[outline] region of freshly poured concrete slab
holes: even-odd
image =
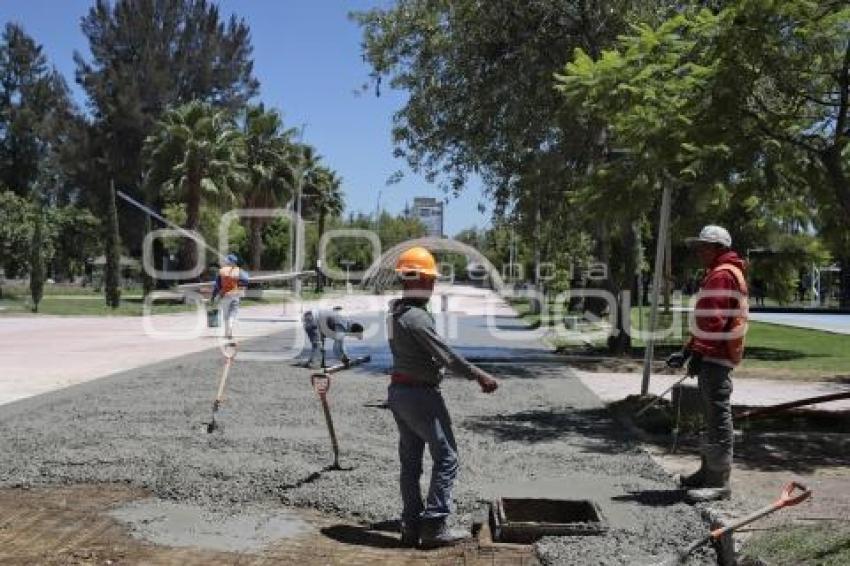
[[[179,547],[194,547],[211,550],[230,552],[245,552],[260,551],[267,545],[283,538],[291,538],[311,532],[313,528],[293,511],[285,508],[235,507],[233,513],[212,512],[197,505],[152,499],[133,502],[113,510],[109,514],[116,519],[128,525],[133,536],[159,545]]]

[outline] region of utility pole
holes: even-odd
[[[669,180],[665,179],[663,183],[662,201],[661,206],[652,286],[651,293],[649,336],[646,342],[641,391],[641,395],[648,395],[649,389],[652,360],[654,356],[655,339],[654,334],[657,326],[659,302],[659,295],[661,290],[665,251],[668,235],[669,227],[672,189]]]
[[[303,179],[305,171],[304,156],[300,155],[300,162],[298,166],[295,186],[296,194],[291,203],[291,210],[295,213],[291,215],[290,230],[290,271],[295,272],[295,264],[302,265],[302,259],[300,255],[301,243],[298,237],[298,231],[296,225],[301,222],[302,200],[302,191]],[[301,279],[297,277],[293,279],[293,290],[297,298],[301,296]],[[299,144],[303,144],[304,135],[307,124],[306,122],[301,124],[299,135]],[[298,145],[299,149],[304,146]]]

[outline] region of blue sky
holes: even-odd
[[[318,148],[328,164],[343,175],[348,210],[372,213],[376,209],[380,190],[382,208],[394,213],[400,211],[415,196],[443,196],[439,189],[408,170],[403,161],[394,158],[390,132],[392,114],[404,103],[404,94],[383,88],[381,98],[375,98],[373,90],[356,96],[354,91],[368,80],[369,67],[360,59],[360,29],[347,18],[350,11],[391,3],[385,0],[223,0],[219,2],[224,16],[235,13],[245,18],[252,31],[256,75],[261,82],[260,100],[282,111],[286,126],[304,128],[304,139]],[[50,60],[65,76],[79,103],[83,103],[84,95],[74,82],[73,50],[89,55],[87,43],[79,28],[79,21],[93,2],[88,0],[1,0],[0,19],[17,21],[41,44]],[[450,236],[465,227],[488,225],[489,210],[482,215],[478,210],[478,203],[486,200],[475,182],[459,198],[450,200],[447,206],[446,231]],[[400,168],[406,173],[402,182],[386,187],[386,179]]]

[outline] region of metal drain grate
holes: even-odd
[[[492,531],[494,540],[501,542],[530,543],[544,536],[583,536],[604,534],[607,530],[607,524],[597,504],[589,500],[570,500],[535,498],[499,498],[492,503],[490,517]]]

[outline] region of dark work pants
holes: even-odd
[[[418,387],[391,383],[388,394],[388,403],[397,424],[399,432],[400,484],[403,507],[402,518],[406,524],[414,524],[421,520],[445,518],[450,512],[453,486],[458,472],[457,446],[453,435],[450,417],[439,389],[432,387]],[[427,444],[433,464],[427,498],[423,504],[419,481],[421,476],[424,449]]]
[[[702,406],[705,423],[705,432],[702,449],[706,462],[706,467],[713,471],[724,471],[730,469],[733,455],[733,425],[731,407],[732,381],[730,376],[732,368],[711,362],[703,361],[698,377],[698,383],[702,401]]]

